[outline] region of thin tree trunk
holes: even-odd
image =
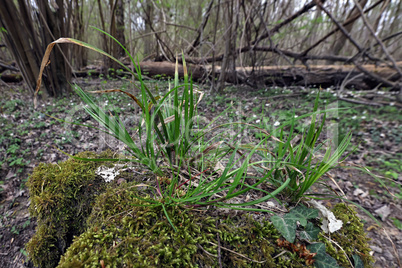
[[[4,39],[8,48],[10,49],[29,88],[33,92],[36,85],[36,79],[39,74],[39,69],[40,55],[38,55],[38,51],[31,47],[31,43],[32,37],[30,33],[25,31],[29,26],[23,25],[24,21],[21,17],[21,15],[18,11],[17,7],[14,3],[14,1],[0,0],[0,20],[1,26],[5,28],[7,32],[3,32]]]
[[[343,47],[345,47],[348,38],[342,32],[338,32],[335,36],[335,41],[331,49],[331,54],[335,55],[339,55]],[[358,16],[359,12],[359,11],[355,6],[349,14],[346,20],[346,21],[356,16]],[[344,27],[347,32],[350,33],[354,26],[356,21],[353,22],[345,26]],[[367,4],[368,0],[363,0],[359,1],[361,6],[363,7]]]
[[[124,13],[124,1],[122,0],[118,0],[117,2],[116,13],[116,17],[115,15],[116,21],[116,38],[125,48],[126,46],[126,41],[124,33],[125,32]],[[120,46],[116,44],[117,46],[117,52],[116,56],[118,56],[118,58],[123,57],[125,56],[125,52],[123,48]]]
[[[228,68],[230,59],[229,59],[231,51],[231,47],[232,25],[232,18],[230,10],[229,3],[224,4],[226,5],[224,13],[224,19],[226,32],[225,35],[225,47],[224,52],[221,69],[222,69],[222,72],[221,72],[218,80],[217,89],[219,92],[223,90],[225,84],[227,72],[226,71]],[[230,2],[233,3],[233,0]]]
[[[153,36],[151,34],[152,30],[151,28],[153,21],[153,12],[154,14],[153,6],[152,2],[149,0],[147,0],[145,6],[144,12],[145,30],[144,34],[146,35],[144,38],[144,56],[146,57],[150,55],[155,52],[154,46],[155,47],[153,40]]]
[[[200,43],[202,41],[201,37],[204,30],[208,22],[213,4],[214,0],[211,0],[209,3],[204,15],[203,18],[202,22],[197,30],[198,35],[197,36],[190,47],[186,53],[189,56]]]
[[[86,41],[85,34],[85,30],[83,18],[84,5],[84,1],[82,0],[74,0],[73,5],[74,3],[73,12],[74,10],[73,23],[73,31],[74,29],[73,35],[77,40]],[[87,49],[81,46],[74,46],[73,49],[73,53],[74,57],[73,58],[75,63],[74,65],[76,69],[80,69],[87,65]]]
[[[69,13],[70,9],[65,10],[63,0],[57,0],[51,9],[47,0],[37,1],[37,7],[33,8],[30,1],[18,0],[18,6],[16,6],[14,1],[0,0],[0,23],[6,30],[3,34],[8,47],[13,55],[30,90],[33,92],[36,86],[36,82],[43,53],[46,46],[54,40],[63,36],[68,36]],[[70,55],[68,46],[58,46],[58,49],[53,53],[47,69],[44,76],[44,84],[47,93],[51,96],[59,96],[69,89],[68,83],[71,78],[71,68],[67,65]],[[33,16],[38,16],[34,19],[33,20]]]
[[[214,89],[215,89],[215,63],[216,47],[216,43],[217,27],[219,19],[220,9],[220,0],[218,0],[217,11],[215,20],[214,31],[213,42],[212,60],[212,79],[211,88]]]

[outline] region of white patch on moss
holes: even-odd
[[[326,233],[330,232],[331,233],[335,232],[342,228],[343,223],[341,220],[337,220],[334,214],[324,206],[314,200],[309,201],[309,203],[317,209],[319,210],[319,213],[323,220],[321,227],[322,230]]]
[[[99,166],[95,172],[95,174],[101,176],[105,181],[106,182],[110,182],[114,180],[116,176],[117,176],[120,174],[120,170],[116,170],[116,166],[110,168],[103,166]]]

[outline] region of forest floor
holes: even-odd
[[[30,202],[26,183],[33,168],[41,162],[54,163],[68,159],[56,147],[71,154],[87,150],[99,152],[108,149],[117,150],[120,145],[108,137],[101,135],[94,129],[59,122],[47,115],[69,121],[89,123],[93,120],[83,111],[81,101],[74,95],[67,98],[40,100],[38,109],[34,110],[32,96],[18,86],[6,87],[2,86],[0,92],[0,267],[26,267],[28,262],[24,246],[35,232],[36,222],[29,214],[28,209]],[[333,107],[346,108],[332,115],[331,122],[337,126],[340,134],[352,131],[353,135],[352,143],[358,148],[344,161],[343,166],[364,166],[373,173],[383,177],[383,186],[377,179],[357,169],[349,168],[335,169],[322,179],[338,194],[343,191],[348,199],[358,204],[374,216],[381,225],[379,225],[362,210],[358,208],[358,213],[371,240],[372,253],[376,261],[374,267],[398,267],[402,258],[402,164],[402,114],[400,109],[391,105],[379,107],[359,105],[337,100],[336,92],[329,89],[321,91],[320,106],[329,105]],[[201,88],[206,93],[197,111],[209,122],[221,114],[216,123],[241,121],[255,124],[269,131],[292,116],[311,112],[318,89],[288,88],[267,88],[257,89],[242,87],[227,87],[222,94],[210,94],[209,89]],[[96,96],[97,101],[106,108],[128,119],[137,111],[130,99],[123,94],[114,93],[108,96]],[[81,87],[85,89],[95,89],[126,88],[130,85],[96,80],[81,80]],[[167,82],[151,82],[151,87],[158,83],[160,88],[167,88]],[[324,131],[327,137],[333,135],[332,130]],[[258,139],[258,133],[244,133],[252,136]],[[330,206],[332,201],[326,201],[325,205]],[[354,93],[343,93],[352,97]]]

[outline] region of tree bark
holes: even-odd
[[[226,6],[224,12],[224,19],[226,32],[225,35],[225,47],[222,61],[222,65],[221,67],[223,71],[219,74],[219,77],[217,85],[217,91],[222,91],[223,88],[226,80],[227,72],[230,68],[230,55],[232,52],[231,48],[232,48],[231,42],[232,32],[232,26],[233,18],[232,13],[229,6],[230,3],[226,3]],[[231,1],[232,7],[233,5],[233,0]]]
[[[29,89],[33,93],[36,86],[36,80],[39,74],[39,70],[42,56],[47,45],[57,38],[68,35],[68,11],[64,10],[64,4],[63,0],[57,0],[51,8],[48,0],[37,1],[38,7],[32,7],[29,1],[17,0],[18,6],[15,5],[15,1],[0,0],[0,25],[6,29],[3,35],[8,48],[12,54],[18,65],[22,75]],[[47,93],[51,96],[60,96],[69,88],[68,83],[71,78],[71,70],[67,65],[69,54],[69,48],[66,46],[60,46],[52,56],[49,66],[45,73],[44,80],[44,84]]]
[[[153,5],[151,1],[147,0],[145,4],[144,13],[144,17],[143,17],[145,24],[145,29],[144,34],[146,35],[144,38],[144,56],[146,57],[154,53],[155,52],[155,46],[153,40],[153,36],[151,35],[152,29],[151,29],[153,21]]]
[[[115,15],[116,21],[116,33],[115,37],[125,48],[126,46],[126,41],[124,31],[125,33],[124,13],[124,1],[122,0],[118,0],[117,2],[116,13],[116,17]],[[119,58],[126,56],[125,53],[124,49],[120,46],[116,44],[117,46],[116,56]]]
[[[338,32],[335,36],[335,41],[331,49],[331,54],[335,55],[339,55],[342,49],[347,41],[347,36],[342,33],[343,32]],[[346,20],[346,21],[351,20],[351,19],[360,15],[360,13],[356,6],[355,6],[349,14]],[[355,24],[356,20],[344,26],[345,29],[349,34],[353,28]],[[363,9],[369,0],[363,0],[359,1],[360,4],[361,5]]]
[[[83,17],[84,6],[84,1],[82,0],[74,0],[73,5],[73,9],[74,13],[73,18],[73,35],[75,39],[83,41],[87,41],[85,37],[85,27]],[[73,48],[74,62],[74,67],[79,70],[80,69],[84,67],[88,64],[87,60],[87,56],[88,54],[86,49],[80,46],[74,46]]]

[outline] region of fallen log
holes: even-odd
[[[316,65],[307,67],[303,65],[295,65],[293,66],[265,66],[253,68],[251,67],[236,67],[236,74],[227,75],[226,82],[231,83],[243,83],[255,86],[285,86],[326,87],[333,87],[338,88],[342,85],[347,88],[353,88],[357,90],[366,90],[373,89],[378,86],[391,87],[398,84],[402,79],[392,68],[386,66],[366,65],[360,66],[373,75],[361,72],[355,65]],[[168,62],[154,62],[148,61],[139,63],[142,73],[150,77],[158,78],[165,77],[174,77],[175,69],[175,64]],[[207,78],[212,79],[212,65],[193,65],[189,64],[188,67],[194,81],[201,81]],[[77,77],[86,77],[90,76],[95,77],[99,76],[102,72],[102,68],[97,67],[97,69],[75,72]],[[386,78],[394,84],[385,84],[379,79],[375,77]],[[221,66],[215,66],[215,75],[219,76],[221,72]],[[180,77],[183,77],[183,68],[180,64],[178,69]],[[119,73],[118,71],[108,71],[108,75],[115,75]],[[121,72],[119,76],[128,76],[129,72]],[[402,66],[402,61],[397,64]]]
[[[155,62],[147,61],[145,62],[140,62],[140,67],[142,74],[146,75],[150,77],[159,78],[174,78],[175,74],[175,64],[166,61],[160,62]],[[75,71],[74,74],[77,77],[92,77],[96,78],[100,75],[109,75],[113,77],[122,77],[124,76],[129,77],[132,75],[126,70],[115,70],[103,68],[102,66],[91,66],[79,71]],[[188,67],[191,72],[192,77],[194,81],[199,81],[206,77],[207,74],[202,66],[198,65],[188,65]],[[178,68],[179,76],[182,77],[184,76],[183,66],[179,64]],[[126,65],[129,66],[129,62],[125,62]]]
[[[14,74],[1,74],[0,77],[1,80],[7,83],[18,83],[24,80],[21,74],[20,73],[16,73]]]
[[[317,65],[307,68],[303,65],[296,65],[294,66],[264,66],[256,68],[248,67],[236,67],[236,76],[229,76],[226,82],[235,83],[234,77],[238,81],[242,81],[251,85],[258,86],[264,85],[267,86],[281,86],[330,87],[340,88],[343,82],[346,88],[353,88],[359,90],[366,90],[373,89],[382,83],[374,78],[362,72],[352,65]],[[376,76],[386,78],[390,81],[395,82],[401,81],[401,77],[391,68],[383,66],[367,65],[363,65],[364,68]],[[219,75],[221,71],[219,66],[214,71]],[[393,86],[383,84],[382,86],[389,87]],[[344,83],[345,79],[349,82]]]

